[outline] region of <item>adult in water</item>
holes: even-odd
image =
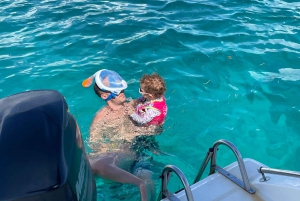
[[[155,191],[154,184],[151,178],[152,176],[152,172],[138,167],[135,175],[129,172],[137,158],[136,154],[132,148],[132,143],[137,141],[136,139],[141,135],[154,135],[161,132],[160,127],[154,126],[137,126],[130,120],[129,115],[133,108],[133,103],[126,103],[126,98],[124,91],[127,87],[127,83],[120,75],[113,71],[104,69],[97,72],[82,83],[85,88],[91,85],[95,78],[94,90],[97,95],[102,99],[106,101],[106,106],[98,111],[94,117],[90,127],[90,137],[89,144],[93,151],[90,155],[90,162],[94,173],[97,174],[103,178],[122,183],[132,184],[138,187],[140,192],[142,201],[155,200]]]

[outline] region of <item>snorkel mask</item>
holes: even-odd
[[[103,69],[96,72],[96,73],[88,78],[82,82],[82,86],[84,87],[88,87],[92,84],[94,79],[95,79],[96,84],[100,90],[110,93],[110,95],[104,100],[107,101],[108,101],[115,98],[117,96],[124,90],[127,88],[127,84],[125,80],[117,73],[113,71],[105,69]]]

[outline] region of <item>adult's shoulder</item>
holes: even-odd
[[[102,108],[96,113],[94,117],[93,122],[102,120],[105,115],[106,115],[108,111],[107,107],[103,107],[105,108]]]

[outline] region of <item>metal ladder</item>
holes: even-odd
[[[171,201],[179,201],[179,199],[172,193],[167,189],[167,185],[170,178],[172,172],[175,172],[180,179],[184,186],[184,188],[187,198],[188,201],[194,201],[190,187],[190,186],[187,179],[181,170],[175,166],[171,165],[166,165],[162,172],[161,179],[162,177],[162,188],[159,196],[158,197],[158,201],[159,201],[164,198],[168,198]]]
[[[230,180],[251,194],[255,193],[255,190],[251,187],[242,157],[238,149],[229,141],[223,139],[215,142],[212,148],[209,148],[205,158],[202,163],[199,170],[193,183],[194,184],[199,181],[209,161],[211,160],[210,171],[209,175],[214,174],[216,170]],[[184,175],[180,169],[172,165],[168,165],[163,169],[162,178],[162,189],[160,194],[158,198],[158,201],[164,198],[167,198],[172,201],[180,200],[176,196],[168,191],[167,186],[170,177],[172,172],[175,172],[182,182],[183,183],[185,192],[187,196],[187,201],[194,201],[191,191],[190,186],[188,183],[187,179]],[[231,174],[227,171],[220,167],[216,163],[216,157],[219,144],[220,145],[225,145],[231,149],[235,155],[237,160],[240,171],[242,177],[242,181]]]

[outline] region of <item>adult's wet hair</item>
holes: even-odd
[[[109,93],[109,92],[101,90],[97,85],[96,82],[93,87],[94,91],[96,94],[97,95],[101,98],[101,94],[108,93]]]

